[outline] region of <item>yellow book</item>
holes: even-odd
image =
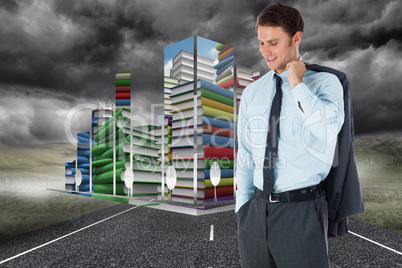
[[[220,110],[230,113],[233,113],[233,106],[232,106],[219,102],[203,97],[198,97],[197,100],[196,107],[202,106],[206,106]],[[178,103],[172,106],[172,112],[189,109],[193,107],[194,107],[194,100],[192,99],[187,101],[179,103]]]
[[[201,105],[197,107],[197,116],[205,116],[214,118],[226,121],[233,122],[234,118],[233,112],[230,113],[225,111],[220,110],[206,106]],[[172,121],[182,119],[189,118],[194,116],[194,110],[192,106],[191,108],[187,109],[179,110],[172,112]]]
[[[218,57],[219,62],[220,61],[226,56],[233,51],[234,48],[233,47],[229,49],[224,52],[220,55]]]

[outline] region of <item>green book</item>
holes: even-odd
[[[99,142],[99,140],[101,140],[107,137],[108,136],[113,134],[113,123],[112,119],[109,119],[108,122],[111,121],[106,127],[102,128],[100,128],[94,138],[95,142]],[[116,124],[115,126],[116,132],[122,128],[126,128],[130,126],[130,122],[129,119],[121,116],[116,118]]]
[[[141,132],[133,130],[132,132],[132,136],[131,143],[141,145],[149,143],[149,147],[159,139],[157,137],[149,133],[145,132]],[[130,142],[130,130],[131,129],[123,127],[125,128],[120,128],[116,133],[116,140],[118,144],[125,141]],[[101,140],[98,141],[97,144],[106,144],[110,146],[112,146],[113,137],[113,133],[112,133],[107,136]]]
[[[230,106],[233,106],[234,103],[233,98],[230,98],[203,88],[199,88],[201,89],[197,89],[197,97],[202,97],[216,101]],[[194,93],[192,92],[184,92],[186,93],[179,94],[171,97],[172,101],[172,105],[193,99],[194,97]]]
[[[113,116],[101,126],[99,128],[97,131],[97,135],[100,131],[102,131],[110,125],[108,124],[112,124],[113,122],[113,117],[118,118],[122,116],[125,118],[129,119],[130,115],[130,110],[126,108],[121,108],[121,109],[117,111],[115,115]]]
[[[127,69],[127,70],[120,72],[121,73],[131,73],[131,69]]]
[[[139,170],[133,170],[134,176],[134,182],[157,183],[161,184],[161,172],[159,171],[154,172]],[[112,184],[113,182],[113,171],[109,171],[109,172],[98,174],[93,177],[93,181],[94,185],[99,184]],[[116,172],[116,183],[120,182],[124,182],[124,177],[125,169],[117,169]]]
[[[113,183],[113,170],[105,173],[95,175],[92,180],[94,185],[98,184],[102,184]],[[126,169],[116,169],[116,182],[124,182],[122,174],[124,174],[124,170]]]
[[[141,146],[133,144],[132,146],[133,152],[134,153],[135,153],[152,156],[157,157],[159,148],[155,146]],[[119,160],[127,159],[127,156],[129,159],[130,151],[130,144],[127,142],[123,142],[123,143],[116,145],[116,158]],[[101,154],[96,156],[94,160],[98,160],[108,158],[113,158],[113,148],[108,149],[108,150]]]
[[[131,86],[131,79],[121,79],[119,80],[115,80],[115,86]]]
[[[135,160],[133,158],[133,170],[144,170],[153,172],[154,171],[161,171],[160,166],[152,163]],[[113,171],[113,161],[112,163],[108,163],[107,165],[97,167],[93,169],[93,174],[96,175],[108,172]],[[130,168],[130,161],[129,159],[121,160],[116,162],[116,170],[119,169],[125,169]]]
[[[234,167],[234,160],[222,159],[205,159],[204,162],[204,169],[210,169],[212,165],[213,162],[217,162],[220,167],[220,168],[229,169],[233,169]]]
[[[157,195],[158,191],[157,184],[149,183],[134,183],[133,188],[133,195]],[[95,184],[93,188],[94,192],[96,193],[109,194],[113,194],[113,184]],[[119,195],[126,195],[130,192],[128,188],[127,189],[124,183],[116,183],[116,194]]]
[[[112,163],[113,161],[113,159],[109,158],[103,158],[105,159],[101,159],[92,161],[92,167],[97,168],[95,167],[99,167]]]

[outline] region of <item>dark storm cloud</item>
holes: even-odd
[[[402,17],[398,15],[402,13],[402,3],[395,1],[375,1],[371,2],[363,1],[329,1],[319,5],[311,5],[300,10],[305,17],[306,23],[305,36],[301,47],[306,50],[312,52],[316,51],[324,59],[340,59],[349,55],[349,53],[359,49],[367,49],[371,46],[378,48],[382,47],[392,40],[402,42]]]
[[[19,137],[23,142],[31,138],[38,141],[57,140],[62,133],[52,126],[63,127],[63,123],[57,124],[57,120],[63,121],[66,113],[76,105],[85,102],[113,102],[114,77],[116,73],[131,67],[133,84],[132,93],[134,112],[150,119],[150,106],[163,102],[161,93],[163,85],[164,47],[184,39],[194,34],[235,47],[237,63],[257,69],[264,73],[268,70],[258,50],[257,36],[255,30],[255,18],[270,1],[210,1],[191,1],[183,0],[161,1],[110,1],[106,0],[92,1],[66,1],[62,0],[48,1],[16,1],[9,0],[0,2],[0,59],[0,93],[4,93],[0,107],[5,114],[0,119],[0,124],[6,124],[4,120],[12,118],[11,122],[25,123],[25,127],[0,128],[0,142],[5,141],[11,130],[20,129]],[[284,1],[299,9],[305,19],[305,30],[300,50],[304,60],[337,68],[347,73],[351,84],[356,129],[358,133],[398,128],[395,120],[401,120],[399,85],[401,77],[402,3],[398,1]],[[17,115],[9,111],[9,103],[19,104],[11,92],[17,92],[21,103],[25,104],[20,110],[29,113],[15,121]],[[39,123],[47,112],[58,110],[59,114],[46,126],[46,122]],[[84,125],[83,121],[77,116],[78,125]],[[43,106],[29,105],[31,100]],[[47,105],[36,100],[48,99]],[[47,129],[51,130],[46,133],[40,130]],[[163,109],[154,107],[158,112]]]
[[[4,0],[0,2],[0,8],[6,10],[11,13],[16,14],[14,13],[18,12],[19,6],[15,1],[11,0]]]

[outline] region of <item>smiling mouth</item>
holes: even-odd
[[[273,58],[269,59],[271,58],[266,58],[266,59],[268,63],[272,63],[277,57]]]

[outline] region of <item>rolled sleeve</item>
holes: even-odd
[[[304,118],[303,130],[306,129],[310,130],[315,137],[323,141],[330,141],[336,137],[342,127],[344,120],[343,88],[340,82],[336,76],[329,74],[321,83],[318,91],[314,92],[304,83],[299,83],[291,92],[295,100],[299,102],[302,109],[303,110],[302,115]]]

